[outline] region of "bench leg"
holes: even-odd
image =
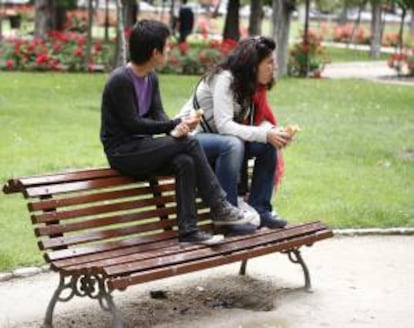
[[[300,264],[304,273],[305,285],[305,289],[308,291],[312,290],[311,289],[311,281],[309,271],[305,262],[302,257],[298,248],[294,248],[294,249],[289,250],[286,252],[288,256],[290,261],[296,264]]]
[[[239,271],[239,275],[245,275],[246,273],[247,260],[243,260],[241,263],[240,269]]]
[[[61,273],[60,274],[59,284],[52,297],[47,308],[43,328],[53,328],[53,315],[55,306],[58,301],[63,302],[67,302],[75,296],[84,297],[88,297],[94,299],[98,299],[100,305],[103,310],[111,312],[113,318],[114,328],[123,328],[124,325],[121,314],[114,302],[112,296],[106,287],[105,278],[101,275],[78,275],[66,276]],[[64,297],[60,296],[65,289],[69,289],[69,294]],[[67,282],[64,281],[68,278]]]
[[[59,280],[59,284],[52,297],[48,305],[44,321],[43,327],[46,328],[52,328],[53,326],[53,315],[54,309],[56,304],[59,299],[59,296],[65,287],[65,277],[61,274],[60,273]]]

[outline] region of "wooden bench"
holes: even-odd
[[[241,261],[240,274],[245,274],[247,259],[275,252],[286,253],[291,261],[300,265],[303,269],[306,289],[311,287],[309,271],[300,253],[299,247],[333,236],[333,232],[320,222],[290,225],[283,229],[271,230],[262,228],[252,235],[226,238],[224,243],[213,248],[199,245],[180,247],[177,238],[177,229],[174,179],[170,177],[158,177],[137,179],[123,176],[113,169],[89,169],[48,175],[10,179],[2,188],[6,194],[22,193],[28,201],[28,206],[39,248],[50,268],[60,274],[60,282],[49,303],[44,320],[45,327],[52,327],[53,313],[57,301],[69,301],[73,296],[90,297],[98,300],[101,307],[113,313],[114,327],[125,327],[121,315],[113,301],[112,291],[125,290],[128,286],[235,262]],[[213,226],[209,218],[209,210],[202,202],[198,201],[199,224],[202,229],[211,230]],[[62,291],[68,288],[72,291],[63,299]]]

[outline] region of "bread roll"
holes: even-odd
[[[293,137],[296,133],[296,132],[300,131],[300,127],[296,124],[289,124],[284,127],[284,131],[288,134],[289,134],[290,137]]]

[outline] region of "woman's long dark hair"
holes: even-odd
[[[244,108],[248,104],[249,104],[258,86],[257,75],[258,65],[276,49],[276,44],[273,39],[266,37],[252,37],[240,41],[236,48],[225,58],[212,69],[207,75],[207,81],[211,80],[215,74],[222,72],[224,70],[229,70],[232,74],[234,78],[230,87],[235,96],[235,100]],[[267,86],[269,89],[273,84],[273,80]]]

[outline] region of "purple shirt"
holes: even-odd
[[[148,113],[150,108],[151,102],[152,90],[152,86],[148,77],[148,76],[141,77],[136,75],[133,71],[132,68],[128,68],[130,75],[132,78],[136,94],[138,106],[138,115],[141,117],[145,117]]]

